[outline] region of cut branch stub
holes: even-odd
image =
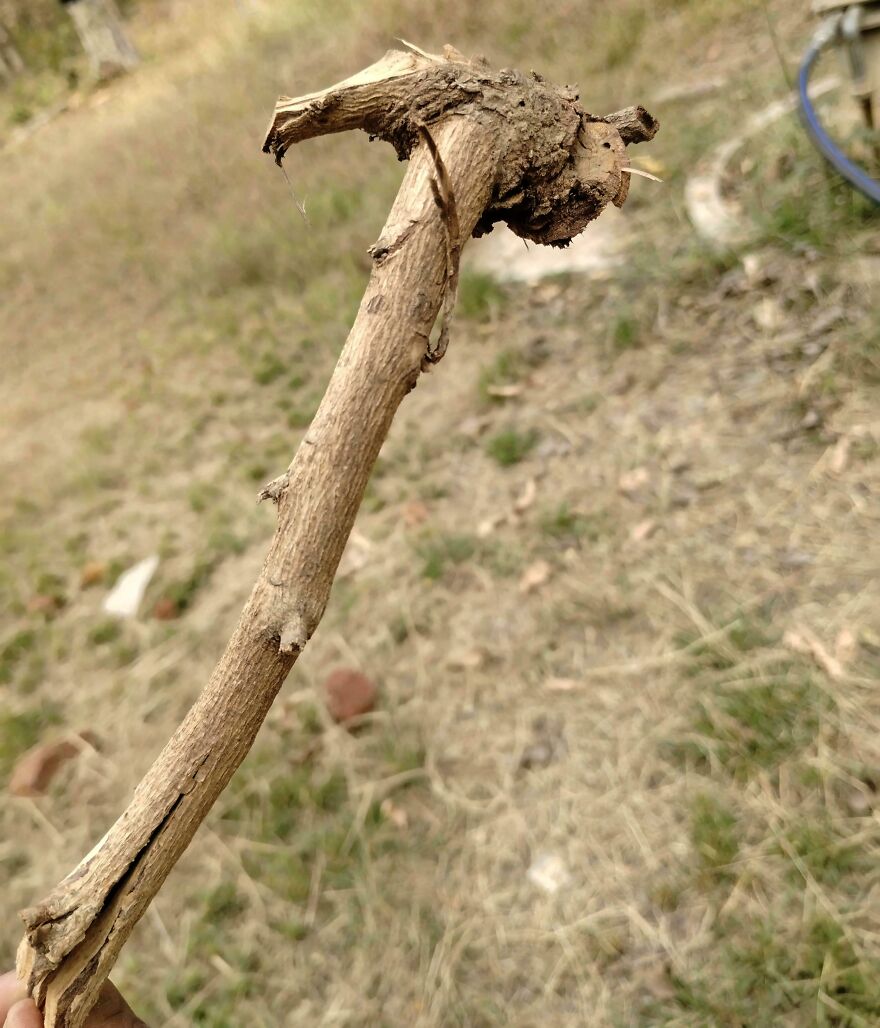
[[[603,118],[590,115],[580,107],[576,89],[548,84],[539,74],[493,69],[482,58],[467,60],[449,46],[441,57],[416,51],[389,51],[380,61],[356,75],[325,90],[294,99],[280,98],[263,147],[281,161],[290,146],[307,138],[358,128],[393,145],[401,161],[409,157],[422,129],[454,115],[478,118],[492,124],[497,165],[489,202],[473,230],[476,236],[491,230],[492,224],[504,220],[516,234],[539,243],[564,246],[610,203],[622,206],[630,185],[624,146],[653,138],[659,124],[641,107],[631,107]]]
[[[624,145],[653,135],[657,124],[637,107],[602,120],[580,110],[575,91],[550,86],[537,75],[493,70],[482,60],[468,61],[449,47],[442,56],[394,52],[351,79],[322,92],[279,101],[265,145],[280,161],[291,144],[319,135],[358,127],[389,142],[411,163],[379,239],[370,250],[374,266],[361,306],[317,412],[288,469],[259,494],[278,505],[276,530],[261,572],[221,659],[199,697],[138,786],[127,809],[98,844],[46,898],[22,913],[26,933],[19,948],[18,970],[44,1015],[46,1028],[81,1028],[125,941],[219,795],[248,752],[280,686],[324,614],[336,570],[377,457],[400,402],[445,347],[461,246],[502,219],[522,237],[562,246],[610,203],[622,204],[628,187]],[[437,346],[430,346],[431,328],[442,310],[444,323]]]

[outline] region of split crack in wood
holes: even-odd
[[[436,348],[427,347],[421,365],[421,371],[427,371],[442,359],[448,348],[451,321],[457,296],[461,247],[459,220],[452,185],[445,165],[427,126],[419,124],[420,135],[429,149],[437,176],[430,178],[431,190],[443,221],[446,247],[446,278],[443,289],[443,301],[440,316],[441,322],[439,336]]]
[[[630,185],[624,145],[652,138],[658,124],[639,107],[599,118],[581,110],[576,90],[553,87],[538,75],[493,69],[482,57],[468,60],[449,46],[442,55],[391,51],[375,64],[328,90],[279,101],[263,148],[281,160],[291,145],[316,136],[357,128],[391,143],[409,166],[382,233],[372,250],[373,268],[358,314],[314,419],[286,472],[267,485],[258,496],[277,504],[276,529],[264,565],[224,653],[201,694],[137,788],[127,809],[82,863],[40,903],[22,913],[26,933],[19,948],[18,967],[50,1028],[81,1028],[126,939],[251,746],[277,692],[323,615],[337,568],[376,459],[400,402],[447,347],[462,244],[502,220],[524,239],[564,246],[609,204],[622,205]],[[441,315],[439,342],[431,347],[431,328]]]

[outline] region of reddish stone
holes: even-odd
[[[343,723],[373,710],[376,703],[378,691],[374,682],[361,672],[348,668],[338,668],[331,672],[325,680],[323,688],[325,704],[330,715],[336,723]]]
[[[90,561],[83,566],[80,573],[80,586],[84,589],[99,584],[105,580],[108,569],[106,562],[102,561]]]
[[[28,613],[33,614],[40,614],[48,618],[53,616],[63,607],[63,600],[60,596],[51,594],[38,594],[33,596],[28,600],[26,608]]]
[[[159,620],[170,620],[175,619],[180,616],[180,611],[176,602],[172,599],[168,597],[162,597],[156,603],[153,609],[153,617]]]
[[[84,733],[72,737],[38,745],[29,750],[18,760],[11,775],[8,788],[12,795],[24,797],[33,797],[45,793],[53,779],[64,763],[77,756],[81,751],[84,743],[93,744],[95,740],[92,733]]]

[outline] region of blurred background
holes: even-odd
[[[635,178],[625,209],[607,213],[565,252],[527,248],[502,228],[468,248],[449,355],[406,401],[375,471],[322,626],[292,674],[250,755],[128,945],[113,977],[150,1026],[863,1025],[880,1023],[878,671],[880,667],[880,225],[878,209],[829,170],[789,102],[817,19],[800,0],[488,0],[478,3],[126,0],[111,32],[79,1],[0,4],[0,343],[2,347],[0,715],[0,953],[10,966],[20,931],[16,911],[40,898],[104,833],[212,670],[259,568],[275,521],[255,492],[287,466],[318,402],[365,287],[374,242],[403,173],[390,149],[356,134],[313,141],[288,154],[285,177],[259,149],[277,94],[301,95],[350,75],[405,39],[434,52],[446,44],[580,87],[582,106],[598,115],[640,102],[662,122],[656,140],[629,151],[634,165],[663,181]],[[876,142],[851,95],[847,65],[827,55],[815,67],[816,106],[848,154],[876,176]],[[138,567],[145,595],[119,599],[120,576]]]

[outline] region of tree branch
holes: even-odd
[[[575,93],[511,71],[497,72],[448,48],[443,58],[419,53],[392,53],[352,78],[319,93],[279,102],[265,145],[280,160],[294,141],[357,127],[388,140],[411,162],[379,240],[371,249],[373,268],[358,314],[320,406],[288,470],[260,493],[278,505],[277,527],[264,566],[223,655],[204,690],[136,790],[129,807],[92,852],[45,900],[21,913],[26,927],[17,965],[50,1028],[80,1028],[129,934],[246,754],[280,686],[324,614],[333,579],[373,467],[398,406],[432,358],[428,340],[443,299],[452,291],[462,241],[503,218],[520,234],[543,242],[564,243],[611,202],[622,202],[628,182],[621,135],[613,125],[582,112]]]

